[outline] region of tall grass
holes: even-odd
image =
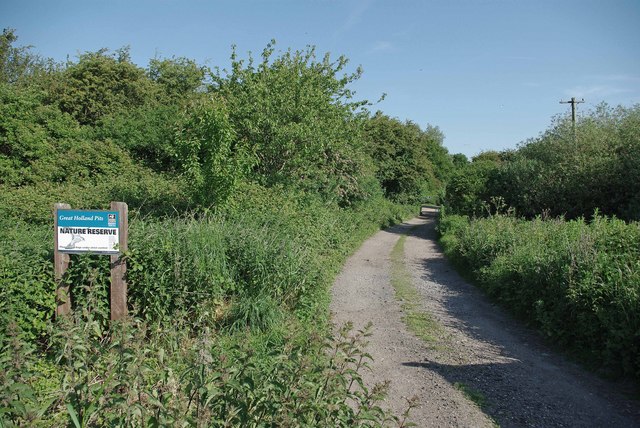
[[[350,337],[330,338],[327,317],[328,289],[346,256],[369,234],[380,227],[401,219],[409,210],[378,200],[342,210],[278,190],[249,187],[227,210],[204,215],[162,219],[131,216],[128,268],[130,318],[118,326],[109,324],[108,292],[109,280],[107,257],[73,256],[65,280],[72,287],[73,316],[53,321],[54,295],[51,227],[13,223],[2,229],[0,343],[0,421],[6,425],[59,426],[111,425],[144,426],[190,425],[197,426],[327,426],[380,425],[389,417],[375,406],[382,390],[356,389],[362,367],[362,340]]]
[[[514,313],[535,325],[551,340],[562,345],[582,359],[606,373],[640,377],[640,222],[626,223],[620,220],[600,216],[596,214],[589,224],[583,220],[537,219],[529,221],[503,216],[470,220],[464,216],[446,215],[440,221],[441,241],[447,254],[470,272],[484,290]]]

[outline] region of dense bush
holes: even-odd
[[[447,204],[452,212],[469,215],[485,215],[493,211],[490,206],[493,199],[500,198],[519,215],[531,218],[541,214],[569,218],[590,217],[596,209],[606,215],[613,215],[626,220],[640,220],[640,106],[612,108],[602,105],[578,119],[574,129],[569,119],[559,117],[549,129],[538,137],[525,142],[517,150],[500,153],[494,160],[484,159],[491,168],[481,167],[478,159],[464,167],[447,183]]]
[[[56,324],[51,332],[52,357],[45,360],[36,355],[29,343],[20,340],[13,325],[0,338],[0,403],[2,407],[0,418],[4,426],[236,426],[241,427],[277,426],[379,426],[392,419],[375,404],[381,397],[381,387],[361,388],[360,370],[369,362],[363,351],[363,334],[339,336],[335,341],[303,333],[298,325],[289,323],[283,326],[289,332],[278,337],[267,335],[256,336],[245,330],[234,335],[222,335],[206,327],[206,323],[195,324],[188,314],[176,313],[170,329],[138,320],[126,320],[115,328],[106,329],[99,319],[109,316],[90,287],[84,309]]]
[[[462,213],[473,216],[484,216],[488,211],[488,203],[489,195],[487,187],[488,178],[498,169],[498,164],[491,161],[475,161],[464,166],[454,171],[446,185],[446,192],[445,203],[448,210],[457,213]]]
[[[76,206],[105,208],[111,200],[125,200],[134,208],[163,214],[173,206],[184,207],[189,201],[182,178],[161,174],[135,162],[129,153],[111,139],[95,140],[92,131],[82,127],[70,117],[51,105],[46,104],[43,94],[32,89],[0,84],[0,163],[0,214],[5,218],[18,218],[30,222],[49,222],[53,202],[64,201]]]
[[[366,102],[353,102],[348,85],[360,72],[343,75],[347,59],[317,61],[313,49],[276,55],[269,44],[259,65],[232,58],[232,71],[214,75],[188,59],[153,59],[147,71],[132,63],[127,49],[82,54],[77,61],[58,66],[31,56],[27,48],[13,48],[14,32],[4,31],[0,45],[0,426],[21,426],[359,426],[380,425],[389,417],[375,405],[383,390],[363,388],[359,372],[369,359],[362,349],[362,335],[329,339],[328,288],[346,256],[369,234],[416,211],[385,199],[363,136]],[[74,254],[62,282],[70,287],[73,313],[55,320],[51,211],[54,202],[65,202],[76,208],[106,209],[112,199],[129,203],[128,300],[130,317],[119,324],[109,322],[109,258]]]
[[[585,360],[610,372],[640,377],[640,226],[639,222],[629,223],[596,215],[591,223],[587,223],[581,219],[569,221],[536,219],[529,221],[503,216],[471,220],[465,217],[450,215],[443,217],[440,224],[441,240],[447,254],[470,271],[480,286],[514,313],[531,322],[553,341],[561,344]]]
[[[55,284],[53,280],[53,264],[51,260],[53,253],[52,245],[47,245],[51,240],[53,236],[50,228],[31,228],[19,222],[0,221],[2,232],[0,242],[0,311],[3,315],[0,319],[0,326],[5,329],[10,319],[19,325],[26,339],[31,341],[42,338],[46,331],[47,323],[50,319],[55,304],[54,297]]]
[[[360,77],[360,70],[350,74],[345,71],[348,61],[343,56],[333,62],[328,54],[318,61],[314,47],[303,51],[287,51],[274,58],[275,41],[264,49],[259,65],[250,57],[244,61],[233,52],[231,70],[215,74],[209,90],[224,99],[227,104],[230,121],[236,133],[236,139],[231,151],[236,155],[248,156],[252,179],[265,186],[284,186],[322,195],[323,199],[345,206],[379,193],[379,184],[373,179],[371,162],[363,152],[361,109],[367,102],[354,101],[348,84]]]
[[[443,135],[437,128],[429,126],[425,131],[421,130],[419,126],[411,122],[402,122],[384,115],[379,111],[365,123],[365,135],[370,140],[367,149],[377,168],[376,177],[381,184],[386,197],[397,202],[418,204],[426,202],[428,196],[434,202],[443,194],[443,183],[447,178],[453,168],[453,163],[446,150],[442,145]]]
[[[116,423],[145,425],[161,418],[166,423],[201,420],[210,423],[223,415],[238,426],[283,420],[295,425],[306,420],[351,425],[372,411],[374,420],[384,417],[364,395],[373,391],[347,389],[357,360],[347,354],[361,352],[359,347],[336,349],[335,360],[324,359],[320,341],[309,341],[326,322],[327,289],[345,256],[371,231],[408,213],[381,202],[338,212],[317,202],[310,211],[301,209],[301,202],[284,193],[255,187],[244,189],[249,197],[236,197],[236,211],[205,218],[131,219],[128,284],[133,324],[123,330],[108,328],[108,257],[73,256],[66,276],[75,310],[73,319],[50,323],[54,308],[51,251],[51,231],[48,226],[33,227],[17,226],[2,233],[8,249],[2,260],[2,309],[0,343],[8,364],[0,376],[8,379],[0,397],[6,408],[5,421],[60,425],[67,417],[100,425]],[[24,415],[14,400],[22,396],[14,388],[31,397]],[[49,351],[43,354],[32,346],[44,342]],[[347,395],[359,404],[355,408],[344,404]],[[121,407],[121,400],[134,404],[134,408]],[[92,381],[96,377],[103,379],[99,387]],[[22,346],[10,351],[18,340]],[[12,370],[14,357],[19,368]]]
[[[638,209],[640,157],[640,106],[611,108],[603,105],[579,118],[575,126],[566,118],[558,118],[549,130],[523,144],[515,151],[482,154],[455,172],[447,184],[446,210],[450,214],[463,214],[476,219],[452,215],[444,216],[441,223],[442,241],[448,254],[470,270],[481,286],[510,310],[533,323],[554,341],[567,347],[591,363],[616,372],[640,377],[640,301],[638,297],[639,260],[639,224],[632,221],[640,218]],[[604,217],[597,213],[617,217],[630,222]],[[544,220],[559,216],[572,220]],[[495,215],[508,212],[509,216]]]

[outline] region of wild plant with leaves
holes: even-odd
[[[385,199],[363,134],[368,102],[355,100],[349,85],[361,76],[361,70],[350,71],[345,57],[316,56],[316,50],[277,52],[273,42],[266,46],[260,61],[241,59],[234,48],[229,71],[215,71],[184,58],[155,58],[145,70],[132,62],[128,49],[82,53],[77,60],[58,65],[15,46],[15,32],[7,29],[0,39],[0,412],[1,426],[378,426],[397,422],[377,406],[383,389],[362,384],[361,376],[368,359],[361,334],[331,338],[327,307],[329,286],[349,253],[369,234],[416,211]],[[111,200],[127,201],[130,211],[129,251],[125,253],[131,318],[113,325],[108,318],[109,260],[104,257],[74,255],[62,282],[71,288],[72,315],[54,320],[51,205],[62,200],[75,208],[106,209]]]

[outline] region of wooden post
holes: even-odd
[[[123,253],[127,251],[128,247],[128,207],[126,203],[122,202],[111,202],[111,211],[118,211],[119,225],[119,246],[120,254],[110,256],[111,276],[110,304],[111,312],[111,320],[119,320],[125,318],[128,312],[127,307],[127,284],[125,279],[126,273],[126,263]]]
[[[69,265],[70,258],[68,254],[62,253],[58,251],[58,209],[69,209],[71,208],[69,204],[61,203],[56,203],[53,210],[54,220],[54,274],[56,286],[56,309],[55,313],[56,317],[68,314],[71,310],[71,297],[69,293],[69,286],[62,283],[63,277]]]

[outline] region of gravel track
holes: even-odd
[[[372,321],[373,327],[367,350],[373,358],[371,369],[363,374],[366,384],[371,385],[386,380],[390,381],[388,397],[381,405],[399,415],[406,407],[406,399],[416,396],[420,403],[411,413],[411,420],[420,427],[441,427],[458,426],[477,427],[499,425],[503,427],[640,427],[640,404],[624,395],[629,385],[604,381],[558,355],[544,345],[536,333],[520,325],[459,276],[445,259],[436,241],[435,219],[432,213],[380,232],[371,238],[347,261],[332,290],[331,309],[334,323],[338,326],[350,320],[357,331]],[[433,317],[440,326],[435,333],[435,342],[425,343],[408,331],[402,320],[402,311],[390,282],[390,251],[403,233],[407,235],[405,246],[405,266],[422,298],[423,309]],[[485,402],[481,407],[473,402],[460,390],[462,386]]]

